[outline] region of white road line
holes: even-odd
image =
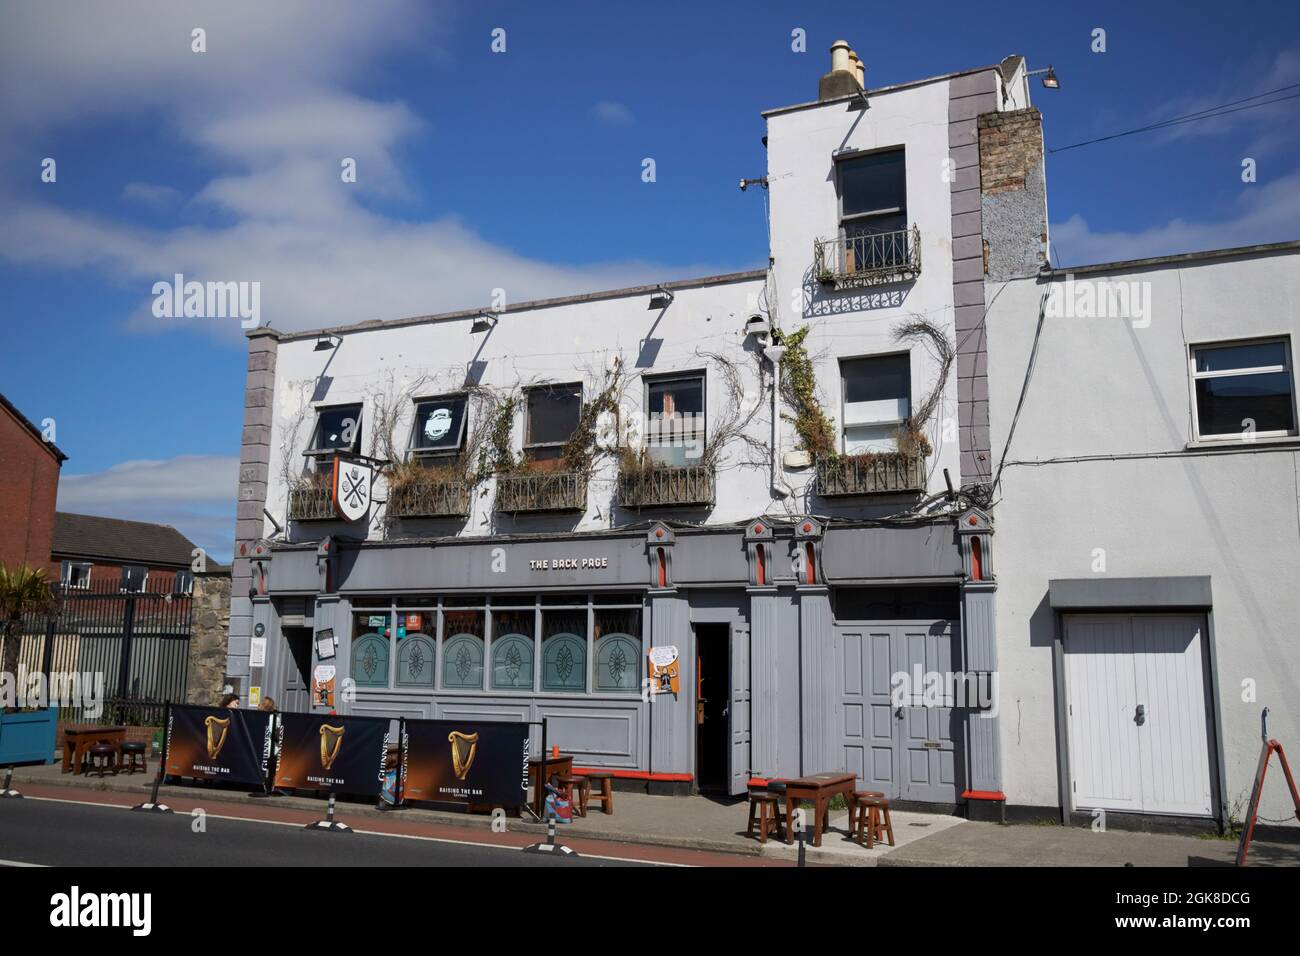
[[[354,832],[374,836],[415,840],[455,845],[522,852],[522,848],[493,843],[409,834],[390,833],[353,827]],[[693,864],[655,861],[638,858],[583,853],[584,858],[667,867],[691,868]],[[204,810],[206,818],[281,826],[302,829],[304,824],[296,822],[269,820],[212,813]],[[24,796],[30,800],[113,809],[132,810],[127,805],[61,798]],[[177,810],[175,816],[192,816],[192,812]],[[28,864],[34,866],[44,866],[40,864]]]

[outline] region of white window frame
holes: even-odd
[[[848,420],[846,395],[848,378],[845,374],[845,364],[865,360],[901,357],[906,357],[908,369],[908,388],[907,403],[909,416],[912,410],[912,390],[913,380],[911,364],[911,351],[907,350],[841,357],[837,363],[840,376],[840,401],[839,434],[841,453],[846,455],[855,454],[848,451],[849,437],[847,433],[850,428],[900,426],[906,421],[906,417],[878,420],[870,422],[856,422],[849,424]]]
[[[708,433],[707,418],[708,399],[707,388],[707,370],[686,370],[686,371],[643,376],[643,406],[646,410],[646,430],[644,446],[648,453],[653,447],[673,447],[673,443],[678,440],[684,443],[698,441],[702,457],[707,448]],[[704,409],[698,421],[694,421],[689,433],[684,429],[679,433],[675,433],[670,425],[666,437],[661,429],[656,442],[650,423],[650,394],[652,386],[699,381],[702,408]],[[689,461],[687,465],[699,463]]]
[[[413,410],[414,414],[407,449],[408,457],[415,460],[455,458],[464,452],[468,429],[468,422],[470,410],[469,394],[465,392],[456,392],[442,395],[434,395],[413,399]],[[464,402],[464,406],[456,446],[438,449],[416,447],[416,441],[422,437],[418,434],[420,411],[420,405],[448,401],[459,400]]]
[[[303,452],[303,456],[318,460],[339,455],[357,454],[360,443],[362,426],[364,418],[364,402],[343,402],[341,403],[315,406],[314,410],[316,417],[309,441],[309,447]],[[357,408],[353,439],[350,446],[326,449],[319,447],[321,420],[321,413],[346,409]]]
[[[61,584],[66,588],[78,590],[89,590],[93,563],[67,560],[61,562]],[[84,568],[84,576],[81,583],[75,584],[70,582],[70,572],[73,567]]]
[[[1190,387],[1192,430],[1197,442],[1246,442],[1242,432],[1202,434],[1200,430],[1196,383],[1200,380],[1258,374],[1285,374],[1290,382],[1290,387],[1293,423],[1297,423],[1295,373],[1290,337],[1285,334],[1224,341],[1189,343],[1187,357]],[[1285,352],[1284,365],[1279,365],[1232,369],[1216,372],[1199,372],[1196,367],[1197,351],[1202,350],[1266,344],[1282,343]],[[1255,431],[1253,438],[1281,438],[1297,436],[1295,428],[1288,430]]]

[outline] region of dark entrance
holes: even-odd
[[[279,710],[294,712],[308,712],[310,708],[310,674],[312,655],[312,632],[310,628],[300,627],[285,627],[282,631],[288,651],[284,667],[284,683],[282,699],[276,702]]]
[[[696,706],[696,780],[699,791],[726,793],[729,789],[729,726],[728,719],[731,691],[729,660],[730,628],[725,624],[695,624],[695,632],[698,662],[698,680]]]

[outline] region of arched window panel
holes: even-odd
[[[492,690],[533,690],[533,654],[534,642],[530,637],[517,633],[509,633],[492,639]]]
[[[351,676],[357,687],[386,687],[388,683],[389,647],[388,641],[380,635],[372,633],[354,639],[351,652]]]
[[[451,635],[444,643],[442,685],[444,689],[459,690],[481,690],[483,686],[484,652],[484,640],[480,635],[465,633],[457,633]]]
[[[543,664],[542,687],[544,691],[580,693],[585,691],[586,659],[587,652],[586,639],[577,634],[561,632],[544,636],[542,654]]]
[[[596,642],[594,677],[593,684],[596,692],[638,693],[640,686],[641,639],[626,634],[609,633]]]
[[[399,645],[397,668],[395,681],[398,686],[432,688],[434,683],[436,648],[433,640],[423,634],[409,635]]]

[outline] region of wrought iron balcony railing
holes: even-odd
[[[409,481],[396,487],[390,487],[388,495],[387,512],[390,517],[408,518],[425,517],[465,517],[469,513],[471,489],[469,483],[462,480],[430,478]]]
[[[299,488],[291,488],[289,492],[288,513],[289,519],[297,521],[332,520],[337,518],[331,497],[331,490],[327,487],[308,486]]]
[[[909,229],[881,233],[820,239],[815,241],[815,274],[819,282],[839,289],[865,287],[909,280],[918,276],[921,270],[920,230],[914,225]]]
[[[632,508],[712,505],[715,500],[714,468],[707,465],[687,465],[675,467],[655,467],[620,472],[618,479],[618,499],[621,507]]]
[[[584,511],[586,507],[587,493],[587,475],[580,472],[557,472],[516,475],[498,475],[495,505],[497,511],[510,514],[521,513]]]
[[[927,479],[926,457],[920,454],[909,456],[887,452],[872,454],[841,456],[817,461],[817,494],[824,497],[917,493],[925,491]]]

